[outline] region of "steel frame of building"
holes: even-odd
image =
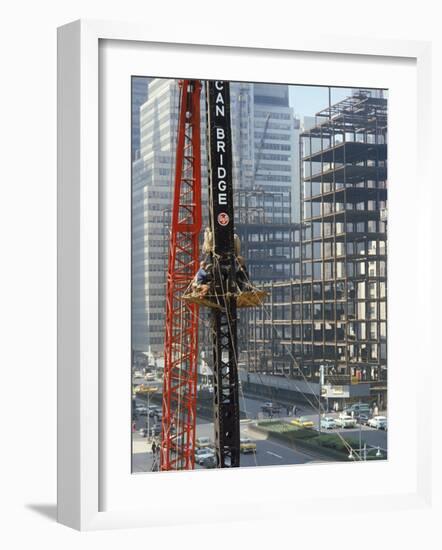
[[[253,218],[253,222],[236,224],[236,231],[241,241],[241,253],[247,260],[248,271],[251,279],[256,285],[271,280],[278,282],[299,279],[300,261],[300,224],[294,223],[274,223],[271,210],[268,216],[261,220]],[[239,339],[241,355],[250,370],[259,369],[264,356],[272,357],[274,351],[271,344],[266,354],[262,355],[261,350],[257,345],[256,332],[256,323],[251,322],[259,315],[254,309],[247,308],[240,311],[240,329]],[[272,301],[272,293],[270,293],[270,299]]]
[[[318,113],[315,126],[301,134],[301,198],[302,212],[301,281],[289,281],[269,284],[270,292],[269,317],[261,310],[251,311],[255,335],[252,339],[263,361],[255,367],[260,371],[294,375],[290,354],[296,357],[303,370],[302,375],[318,381],[320,364],[325,365],[326,379],[334,384],[370,382],[375,395],[386,399],[386,369],[387,227],[385,218],[387,195],[387,99],[374,96],[369,90],[360,92]],[[277,324],[282,335],[279,339],[271,330]]]

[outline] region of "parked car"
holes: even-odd
[[[358,416],[361,414],[367,414],[367,416],[370,412],[370,408],[369,404],[363,403],[355,403],[350,406],[346,407],[343,412],[347,415],[352,416]]]
[[[153,372],[149,372],[147,373],[146,373],[144,377],[146,381],[147,380],[154,380],[155,378],[155,374]]]
[[[210,447],[212,444],[212,443],[209,437],[197,437],[195,443],[197,449],[198,449]]]
[[[139,429],[139,432],[138,432],[141,437],[147,437],[147,428],[146,427]]]
[[[292,420],[291,423],[292,424],[298,427],[303,428],[313,428],[314,426],[314,422],[306,417],[305,416],[301,416]]]
[[[158,436],[161,434],[161,424],[155,424],[150,428],[151,432],[151,435]]]
[[[202,465],[206,459],[213,457],[215,457],[215,453],[214,450],[209,447],[198,449],[195,452],[195,462],[198,464]]]
[[[162,411],[160,407],[155,405],[150,405],[149,408],[149,416],[152,417],[156,416],[161,417],[162,413]]]
[[[255,453],[257,448],[256,443],[252,441],[248,438],[241,438],[240,441],[240,452],[245,453],[243,454],[250,453]]]
[[[135,409],[136,413],[140,415],[141,416],[146,416],[147,414],[147,407],[143,405],[136,405]]]
[[[322,417],[320,423],[321,428],[326,429],[333,429],[337,427],[337,425],[335,419],[331,417]]]
[[[342,414],[336,419],[336,423],[337,427],[346,428],[352,428],[356,427],[357,421],[355,420],[357,419],[345,414]]]
[[[369,419],[367,425],[376,429],[380,429],[387,430],[387,417],[378,415],[373,417]]]
[[[264,412],[273,413],[279,413],[281,409],[281,408],[278,404],[271,402],[266,402],[261,406],[261,410]]]
[[[369,414],[364,413],[360,413],[357,418],[358,423],[362,425],[367,425],[370,419],[371,418]]]
[[[217,467],[217,460],[215,455],[205,458],[202,464],[204,468],[208,469],[212,469]]]

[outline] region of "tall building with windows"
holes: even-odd
[[[132,142],[131,146],[132,152],[132,161],[136,160],[139,156],[140,152],[140,107],[147,101],[148,93],[148,86],[151,79],[143,77],[132,77],[132,103],[131,107],[132,111],[132,117],[131,130]]]
[[[156,79],[149,83],[149,99],[140,107],[140,153],[132,167],[132,347],[135,352],[150,352],[159,351],[162,346],[165,308],[164,296],[165,280],[165,258],[167,254],[167,223],[170,217],[171,193],[173,183],[175,144],[178,107],[178,89],[172,80]]]
[[[148,87],[148,100],[140,107],[140,152],[133,162],[133,183],[132,308],[133,314],[132,345],[135,352],[161,354],[163,347],[168,234],[175,164],[176,138],[178,119],[179,90],[176,80],[152,79]],[[296,142],[299,125],[288,103],[288,86],[241,83],[231,83],[231,104],[233,169],[237,224],[250,223],[252,215],[265,213],[267,227],[273,223],[282,226],[290,223],[299,211],[299,150]],[[207,194],[206,136],[205,121],[205,100],[203,92],[201,102],[201,122],[203,202]],[[281,233],[282,237],[278,253],[282,256],[287,252],[289,261],[281,257],[281,265],[285,265],[284,270],[290,270],[293,256],[293,246],[286,242],[290,229],[287,225]],[[279,238],[276,228],[272,236]],[[263,256],[260,269],[265,268]]]
[[[312,384],[310,392],[318,392],[320,369],[324,371],[323,395],[328,399],[349,400],[362,397],[386,405],[387,354],[387,101],[380,93],[357,91],[348,98],[319,112],[314,125],[310,125],[301,135],[302,210],[301,263],[301,281],[274,282],[266,286],[270,296],[267,307],[252,312],[254,318],[251,324],[249,338],[256,351],[256,363],[250,365],[250,371],[309,380]]]
[[[299,120],[294,117],[293,109],[289,106],[289,93],[287,85],[278,85],[243,83],[232,83],[231,88],[232,133],[235,161],[235,189],[238,194],[236,204],[236,220],[242,224],[253,209],[266,213],[266,223],[279,223],[300,222],[299,195]]]

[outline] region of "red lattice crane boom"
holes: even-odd
[[[201,80],[181,80],[180,84],[180,101],[174,189],[166,296],[166,316],[162,421],[162,437],[160,455],[160,470],[194,469],[196,392],[197,382],[198,324],[198,305],[184,302],[181,298],[191,284],[198,268],[199,256],[199,237],[202,223],[201,200],[201,167],[200,112]]]

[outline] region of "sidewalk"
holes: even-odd
[[[139,436],[135,435],[135,437],[133,437],[132,446],[132,450],[133,454],[146,453],[152,453],[152,443],[148,442],[147,438],[143,438]]]

